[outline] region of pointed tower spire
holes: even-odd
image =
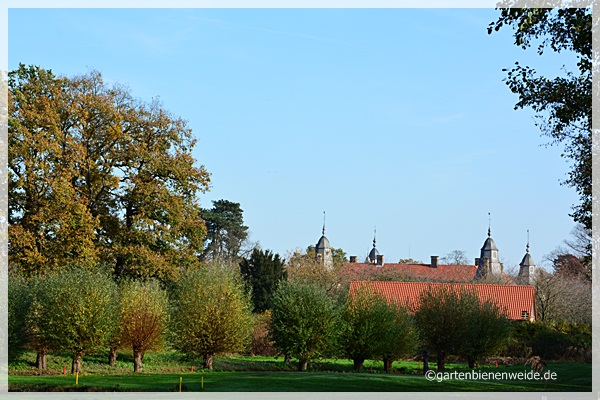
[[[325,210],[323,213],[323,223],[322,236],[319,240],[315,248],[316,252],[316,257],[320,262],[326,269],[331,269],[333,265],[332,248],[329,241],[325,235]]]
[[[490,275],[501,276],[503,272],[503,264],[500,262],[498,254],[498,249],[494,241],[491,237],[491,213],[488,213],[489,224],[488,229],[488,236],[484,243],[483,247],[481,249],[476,276],[476,278],[482,278]]]
[[[518,280],[519,284],[526,285],[534,285],[535,277],[535,270],[536,266],[530,253],[530,249],[529,230],[527,230],[527,240],[526,253],[523,259],[519,265],[520,269],[518,275]]]
[[[376,247],[376,228],[375,226],[374,232],[373,247]]]
[[[376,228],[375,226],[374,232],[373,247],[367,257],[366,262],[372,264],[382,265],[383,261],[381,261],[381,264],[378,263],[378,257],[380,256],[379,252],[376,247]]]

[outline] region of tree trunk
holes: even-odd
[[[429,369],[429,353],[426,351],[424,351],[423,354],[423,374],[426,374]]]
[[[204,366],[203,367],[208,369],[211,370],[213,369],[213,355],[211,354],[205,354],[203,358],[203,362]]]
[[[284,360],[286,364],[290,364],[291,362],[291,356],[289,355],[285,355]]]
[[[134,349],[133,351],[134,359],[134,372],[141,372],[142,370],[142,363],[144,355],[142,351],[138,349]],[[211,367],[210,367],[212,370],[212,357],[211,360]]]
[[[384,371],[388,373],[392,372],[393,358],[389,357],[384,357],[383,359],[384,367]]]
[[[362,370],[364,365],[364,358],[355,358],[353,359],[354,365],[354,370]]]
[[[73,357],[71,373],[81,372],[81,365],[83,353],[82,351],[79,351],[75,352]]]
[[[38,350],[36,358],[36,367],[39,369],[47,369],[47,356],[46,349],[41,349],[43,350]]]
[[[307,371],[307,369],[308,361],[304,360],[299,360],[298,369],[298,371],[303,372]]]
[[[468,360],[468,365],[470,369],[474,369],[476,366],[476,362],[475,358],[471,357],[469,357]]]
[[[437,354],[437,370],[439,371],[443,371],[445,368],[445,353],[442,351],[438,351]]]
[[[111,366],[115,366],[116,364],[117,356],[118,354],[117,349],[119,349],[115,346],[113,347],[111,347],[110,350],[108,358],[108,365]]]

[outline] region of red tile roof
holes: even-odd
[[[343,268],[341,272],[349,281],[358,280],[399,280],[397,281],[406,280],[431,281],[444,282],[472,282],[477,271],[477,265],[440,265],[436,268],[432,268],[429,264],[410,264],[386,263],[382,266],[366,263],[348,263]],[[515,283],[507,276],[503,274],[508,284],[514,285]]]
[[[365,288],[381,295],[389,302],[399,302],[410,309],[418,308],[421,293],[426,290],[444,287],[451,289],[458,290],[465,288],[474,290],[481,300],[495,302],[500,308],[505,310],[507,317],[512,320],[521,320],[523,311],[526,311],[528,316],[531,320],[535,320],[535,291],[533,286],[504,285],[492,284],[470,284],[423,282],[392,282],[370,281],[353,281],[350,286],[350,296],[360,288]]]

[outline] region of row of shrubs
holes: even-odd
[[[14,358],[27,348],[38,352],[38,368],[45,368],[47,354],[58,352],[73,354],[72,372],[80,371],[82,355],[110,349],[110,362],[115,363],[117,351],[126,348],[133,351],[134,371],[141,371],[145,352],[160,349],[166,344],[186,354],[201,358],[205,368],[212,368],[212,357],[217,354],[250,352],[254,354],[279,355],[298,359],[298,370],[306,370],[309,362],[322,357],[352,358],[356,369],[361,369],[365,360],[383,359],[385,371],[391,371],[392,361],[403,358],[436,356],[437,369],[443,369],[446,356],[457,356],[474,366],[488,355],[520,357],[538,355],[545,359],[586,357],[591,346],[591,330],[585,326],[563,325],[557,327],[536,323],[508,321],[494,304],[482,301],[472,292],[439,289],[423,292],[418,310],[407,310],[399,304],[389,304],[381,298],[361,289],[341,299],[332,298],[320,287],[308,284],[282,282],[270,298],[271,310],[259,315],[253,315],[250,294],[237,273],[216,265],[182,273],[177,281],[166,289],[156,282],[125,280],[116,284],[110,275],[97,270],[74,269],[28,278],[11,273],[9,277],[9,357]]]
[[[521,323],[515,324],[510,337],[500,355],[502,355],[519,359],[526,359],[534,356],[538,356],[545,360],[576,361],[591,362],[592,356],[592,333],[591,326],[587,324],[568,323],[564,322],[556,323],[537,323]]]

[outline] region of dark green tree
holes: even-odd
[[[224,262],[236,262],[239,257],[243,245],[248,236],[248,227],[243,225],[243,211],[240,206],[240,204],[226,200],[213,201],[213,207],[210,209],[203,209],[201,215],[206,224],[207,230],[206,243],[203,254],[203,258],[207,260],[216,260]]]
[[[315,285],[282,283],[274,294],[273,299],[271,330],[271,337],[276,347],[280,353],[298,359],[298,371],[306,371],[309,362],[318,358],[332,354],[336,345],[340,327],[339,320],[339,313],[335,303],[322,288]]]
[[[415,348],[417,341],[417,336],[414,321],[407,309],[400,304],[396,303],[387,304],[386,317],[378,333],[379,339],[374,353],[383,360],[385,372],[392,372],[392,365],[394,361],[410,354]]]
[[[384,360],[384,370],[390,373],[393,361],[407,354],[414,348],[416,341],[416,335],[413,321],[407,310],[399,304],[389,304],[384,298],[363,289],[350,294],[347,299],[345,307],[342,313],[343,326],[341,336],[342,350],[346,356],[352,359],[354,363],[354,369],[358,370],[362,369],[365,360],[378,358]]]
[[[389,318],[388,306],[385,300],[380,296],[375,295],[363,290],[348,296],[345,307],[342,312],[343,328],[341,334],[341,342],[342,350],[345,356],[354,361],[354,370],[361,370],[365,360],[375,358],[376,352],[382,338],[383,327]]]
[[[551,138],[550,144],[564,144],[563,156],[571,161],[572,165],[564,184],[575,188],[580,198],[579,204],[575,205],[571,215],[576,222],[580,222],[590,230],[592,225],[592,8],[509,8],[514,2],[508,1],[503,3],[498,20],[489,24],[488,33],[500,30],[504,25],[512,26],[515,30],[514,36],[516,45],[526,49],[539,39],[537,50],[540,55],[548,48],[556,52],[570,51],[575,55],[577,62],[577,71],[565,71],[560,76],[549,78],[538,75],[534,68],[516,63],[514,68],[507,72],[506,82],[512,92],[520,97],[514,109],[530,107],[537,113],[537,124],[545,135]]]
[[[31,303],[31,292],[27,282],[22,274],[12,270],[8,275],[8,295],[7,299],[8,311],[7,331],[8,337],[8,355],[9,359],[14,359],[24,352],[25,347],[28,343],[26,319]]]
[[[270,303],[271,297],[276,290],[281,281],[287,281],[287,272],[284,261],[280,258],[279,254],[274,254],[268,250],[265,251],[255,248],[248,259],[243,259],[240,264],[240,268],[241,274],[247,285],[251,290],[254,307],[254,312],[261,313],[270,308]]]
[[[469,368],[474,368],[479,360],[483,357],[495,354],[503,348],[504,344],[508,342],[512,330],[511,323],[503,312],[495,303],[479,301],[473,304],[473,308],[469,314],[469,320],[466,326],[468,330],[467,339],[464,343],[460,354],[467,359]]]
[[[425,349],[436,354],[438,371],[443,371],[445,367],[445,360],[447,355],[457,355],[466,343],[469,336],[468,324],[470,323],[470,314],[474,308],[474,304],[479,304],[479,299],[473,291],[456,289],[444,287],[432,287],[428,290],[424,290],[421,294],[418,309],[413,313],[421,344]]]

